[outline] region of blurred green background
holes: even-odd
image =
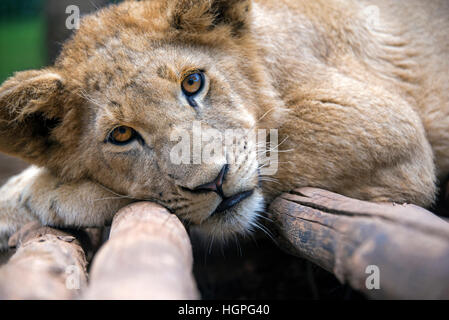
[[[0,82],[2,82],[15,71],[41,67],[46,63],[47,55],[45,42],[46,26],[43,5],[44,0],[0,0]]]
[[[68,5],[78,5],[81,14],[86,14],[110,3],[120,1],[106,0],[0,0],[0,84],[17,71],[40,68],[52,64],[59,52],[64,41],[70,36],[73,31],[66,28],[66,21],[69,15],[65,12]],[[20,172],[29,165],[16,158],[10,157],[0,152],[0,186],[4,183],[9,177]]]
[[[0,84],[16,71],[37,68],[51,64],[59,52],[62,44],[70,35],[72,31],[65,28],[65,22],[69,14],[65,13],[67,5],[77,5],[83,15],[110,3],[120,1],[108,0],[0,0]]]

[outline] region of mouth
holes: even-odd
[[[254,190],[250,190],[248,191],[242,192],[227,198],[224,198],[222,201],[211,215],[212,216],[223,212],[233,207],[245,199],[249,197],[253,194]]]

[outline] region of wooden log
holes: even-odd
[[[303,188],[280,196],[271,204],[269,210],[274,221],[276,235],[280,247],[293,254],[308,259],[334,274],[343,283],[348,283],[355,289],[365,293],[367,297],[381,299],[449,299],[449,223],[422,208],[407,204],[373,203],[352,199],[330,192],[313,188]]]
[[[16,248],[16,252],[10,257],[7,263],[0,268],[0,300],[9,299],[72,299],[78,297],[80,292],[87,284],[86,261],[83,249],[77,239],[70,233],[42,226],[38,223],[32,222],[22,228],[10,238],[9,245]]]
[[[83,298],[88,299],[197,299],[199,295],[192,273],[193,260],[190,239],[184,227],[177,217],[158,205],[147,202],[133,204],[119,211],[114,218],[109,239],[94,257],[90,275],[90,284]]]

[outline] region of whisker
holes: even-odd
[[[277,149],[284,143],[289,139],[289,136],[286,136],[278,145],[272,148],[270,148],[270,151],[273,150]]]
[[[278,244],[277,242],[274,238],[274,237],[268,229],[262,225],[256,222],[254,222],[254,226],[260,230],[268,236],[276,245]]]
[[[152,199],[141,199],[125,195],[120,194],[110,189],[98,182],[96,182],[96,184],[105,190],[109,192],[118,197],[122,198],[126,198],[139,201],[148,201]]]
[[[274,107],[270,109],[261,116],[258,120],[258,122],[265,118],[268,114],[277,108],[278,107]]]
[[[118,197],[108,197],[95,199],[93,200],[94,202],[106,200],[112,200],[119,199],[130,198],[128,197],[116,196]],[[137,198],[136,200],[138,200]]]
[[[258,218],[261,218],[271,223],[275,222],[271,219],[262,214],[263,213],[267,214],[265,213],[267,212],[258,212],[257,215]]]
[[[282,184],[278,182],[279,181],[273,180],[266,180],[268,179],[262,180],[261,178],[261,181],[270,182],[280,185]]]
[[[235,242],[239,252],[240,257],[241,256],[243,256],[242,251],[242,249],[240,243],[236,234],[233,234],[233,239]]]

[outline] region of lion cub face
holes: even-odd
[[[85,18],[79,31],[65,46],[54,68],[20,73],[3,84],[2,98],[14,102],[14,107],[1,116],[10,120],[8,127],[2,127],[2,139],[9,139],[8,152],[50,169],[64,180],[88,178],[110,190],[117,197],[156,201],[171,210],[187,222],[203,226],[213,234],[221,235],[249,230],[254,224],[257,213],[263,209],[263,199],[258,186],[260,166],[257,155],[257,143],[249,137],[262,125],[258,121],[273,105],[263,78],[256,66],[253,49],[248,34],[249,1],[199,1],[195,6],[189,1],[126,2]],[[214,133],[223,139],[231,133],[238,134],[231,142],[233,146],[221,144],[222,148],[210,148],[210,137],[197,131]]]
[[[230,57],[211,54],[210,50],[187,45],[163,44],[156,48],[149,47],[143,52],[135,52],[127,48],[120,39],[111,39],[107,46],[112,55],[94,57],[108,60],[106,64],[119,72],[99,70],[88,79],[92,86],[83,94],[87,101],[86,127],[81,145],[89,146],[90,150],[84,159],[89,159],[89,175],[95,180],[120,194],[139,199],[156,201],[168,208],[187,221],[210,228],[211,232],[243,231],[249,229],[256,215],[264,206],[258,186],[258,165],[256,143],[251,137],[258,127],[256,122],[258,115],[253,106],[247,106],[248,100],[244,95],[248,81]],[[114,64],[115,51],[123,54],[118,64]],[[103,82],[109,73],[107,83]]]

